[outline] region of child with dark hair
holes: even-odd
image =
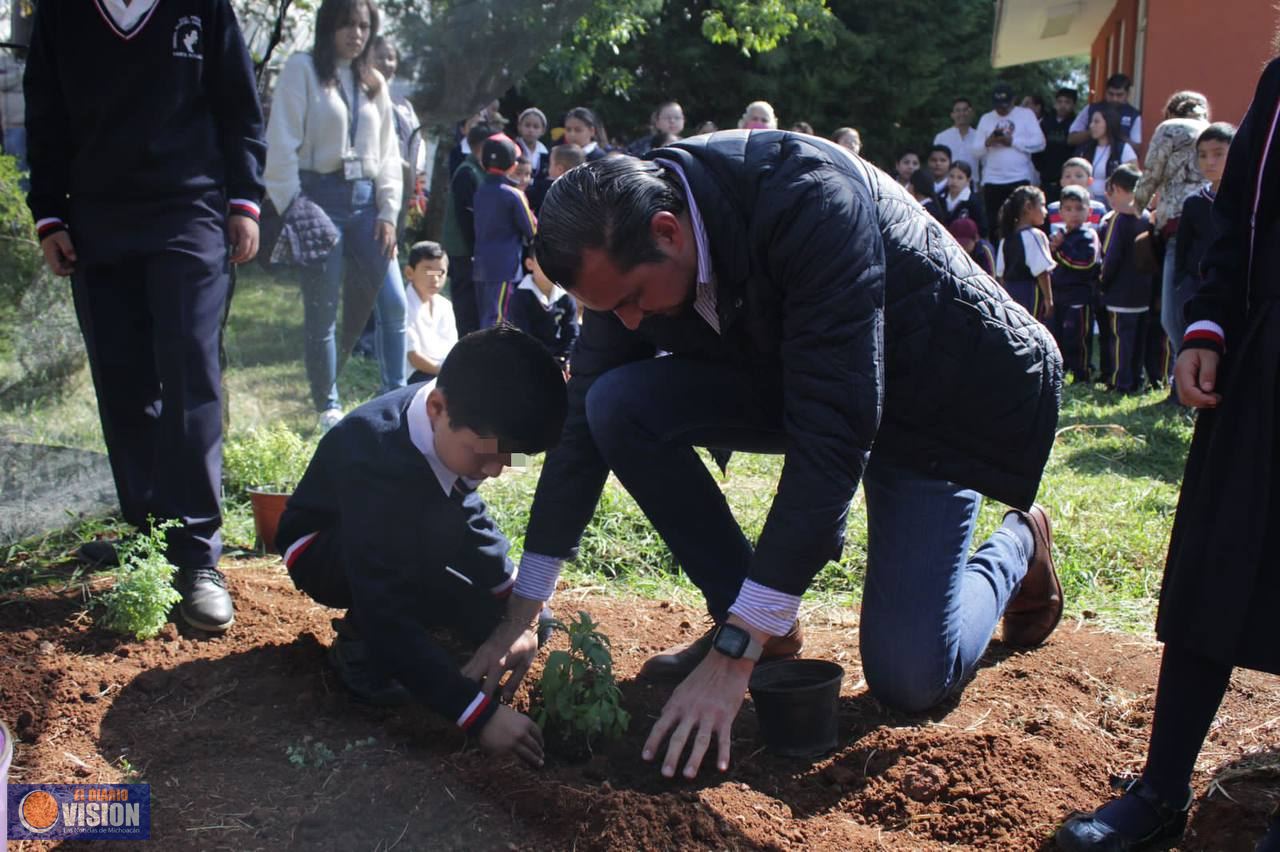
[[[1150,232],[1151,224],[1145,213],[1137,210],[1134,194],[1140,175],[1137,168],[1127,164],[1118,167],[1106,182],[1106,195],[1112,211],[1104,221],[1101,235],[1103,259],[1099,285],[1107,316],[1102,324],[1101,345],[1112,353],[1111,374],[1103,377],[1110,388],[1126,394],[1141,390],[1145,347],[1144,336],[1146,315],[1150,309],[1152,290],[1152,272],[1140,268],[1135,242],[1139,235]]]
[[[566,114],[564,125],[564,143],[577,145],[582,149],[588,162],[606,157],[610,145],[603,124],[594,112],[586,107],[575,107]]]
[[[948,230],[966,252],[981,269],[989,275],[994,278],[996,265],[994,250],[990,243],[981,237],[976,222],[969,218],[961,218],[953,221],[948,225]]]
[[[929,173],[923,169],[918,169],[909,176],[907,184],[907,190],[918,203],[936,219],[945,224],[945,216],[937,199],[934,194],[934,182]]]
[[[1072,157],[1062,165],[1059,183],[1059,189],[1071,186],[1083,187],[1088,193],[1092,182],[1092,164],[1086,159],[1079,157]],[[1092,198],[1090,193],[1088,217],[1084,226],[1095,230],[1099,228],[1107,209],[1105,204]],[[1065,230],[1060,210],[1060,201],[1049,202],[1046,222],[1050,236]]]
[[[1077,383],[1088,382],[1090,377],[1089,362],[1092,319],[1090,308],[1093,303],[1100,271],[1101,247],[1096,231],[1086,226],[1089,214],[1089,194],[1083,187],[1069,186],[1061,189],[1060,206],[1064,230],[1053,235],[1051,242],[1056,266],[1051,275],[1055,308],[1052,329],[1063,355],[1065,368],[1071,371]]]
[[[1276,631],[1276,613],[1280,608],[1280,569],[1274,546],[1280,526],[1280,459],[1276,454],[1280,350],[1280,193],[1280,140],[1275,119],[1280,102],[1280,60],[1273,60],[1265,71],[1234,141],[1214,205],[1215,233],[1203,260],[1204,281],[1184,312],[1188,321],[1174,373],[1181,403],[1199,408],[1164,569],[1156,633],[1164,646],[1152,713],[1148,755],[1140,777],[1123,785],[1124,794],[1089,814],[1073,814],[1056,834],[1057,847],[1068,852],[1126,852],[1179,845],[1195,795],[1190,785],[1195,765],[1236,667],[1280,675],[1280,647]],[[1268,829],[1255,848],[1256,852],[1280,851],[1280,811],[1273,811]],[[1232,718],[1221,717],[1223,736],[1231,737]],[[1210,833],[1203,845],[1220,849]]]
[[[946,193],[947,189],[948,177],[953,161],[951,147],[936,142],[929,150],[927,158],[927,164],[930,175],[933,181],[933,195],[940,197]]]
[[[987,216],[981,197],[974,189],[972,183],[972,169],[969,163],[957,159],[949,169],[945,192],[939,199],[944,216],[944,221],[949,224],[960,219],[972,219],[976,225],[979,235],[987,234]]]
[[[906,149],[899,154],[895,162],[895,172],[899,183],[906,189],[909,185],[910,176],[921,167],[921,163],[919,153],[913,149]]]
[[[455,319],[451,303],[440,294],[448,271],[448,257],[438,243],[424,240],[412,246],[403,275],[407,282],[406,295],[407,310],[406,347],[410,383],[432,379],[438,374],[445,357],[458,339]]]
[[[348,610],[334,625],[338,633],[328,657],[344,685],[360,700],[385,706],[418,700],[477,738],[486,752],[514,754],[535,765],[542,763],[541,737],[533,721],[494,699],[500,678],[512,671],[502,697],[509,698],[537,652],[537,639],[526,630],[511,647],[499,672],[476,671],[473,665],[460,666],[430,633],[442,627],[466,642],[482,643],[502,620],[514,580],[507,543],[475,489],[484,478],[498,476],[516,453],[541,453],[557,442],[567,412],[566,386],[558,366],[537,341],[507,326],[469,334],[452,349],[436,380],[391,392],[351,411],[324,436],[282,516],[276,543],[296,587],[321,605]]]
[[[1174,290],[1176,315],[1180,321],[1174,340],[1180,340],[1186,324],[1182,322],[1184,306],[1198,293],[1203,281],[1201,265],[1212,238],[1212,209],[1224,171],[1228,152],[1235,135],[1235,128],[1228,123],[1215,123],[1208,126],[1197,139],[1197,166],[1206,183],[1198,192],[1188,197],[1184,202],[1179,220],[1174,260]]]
[[[551,186],[559,177],[569,170],[585,162],[586,158],[582,148],[575,144],[565,143],[552,148],[548,158],[549,165],[546,174],[537,177],[527,191],[527,196],[535,216],[539,214],[543,200]]]
[[[578,309],[575,299],[558,285],[548,279],[538,264],[532,248],[526,248],[523,263],[526,273],[511,295],[502,319],[541,342],[563,369],[567,369],[572,350],[579,334]]]
[[[1051,286],[1051,272],[1056,266],[1047,238],[1042,230],[1046,213],[1044,194],[1039,188],[1031,185],[1023,185],[1015,189],[1001,207],[999,218],[999,232],[1001,237],[997,254],[997,278],[1012,298],[1032,315],[1047,325],[1053,316],[1054,304]]]
[[[1088,124],[1089,141],[1080,146],[1076,154],[1092,163],[1092,181],[1090,189],[1095,199],[1101,200],[1106,196],[1105,183],[1121,164],[1136,164],[1138,157],[1132,146],[1125,140],[1119,112],[1115,107],[1109,105],[1094,112]]]
[[[450,296],[455,310],[458,333],[463,336],[480,327],[474,283],[473,264],[475,237],[474,201],[476,192],[484,180],[485,172],[480,160],[483,143],[495,132],[490,126],[482,123],[473,126],[466,132],[470,153],[452,174],[446,206],[441,242],[449,257],[450,279]]]
[[[537,223],[526,196],[517,186],[511,176],[517,165],[517,148],[514,142],[502,134],[496,134],[484,142],[482,149],[483,164],[486,171],[484,182],[475,194],[475,247],[473,274],[480,328],[487,328],[497,323],[504,314],[514,283],[520,276],[523,247],[531,242],[536,232]]]

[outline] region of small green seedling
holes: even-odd
[[[572,749],[583,748],[589,753],[593,744],[602,739],[613,739],[623,735],[629,723],[629,714],[619,706],[621,695],[614,679],[609,641],[586,612],[579,612],[577,621],[549,621],[551,629],[568,635],[570,646],[568,650],[555,650],[549,654],[538,688],[541,704],[533,711],[533,718],[542,728]]]
[[[226,490],[229,496],[244,497],[248,489],[258,489],[278,493],[291,493],[304,473],[315,451],[315,443],[307,441],[283,424],[277,423],[266,429],[255,429],[234,435],[225,442],[223,452],[223,477]]]
[[[150,531],[119,545],[120,567],[112,572],[115,582],[112,588],[100,597],[100,602],[105,611],[100,622],[109,630],[134,635],[138,640],[149,639],[157,635],[167,622],[170,609],[182,599],[172,583],[177,568],[169,563],[165,555],[166,531],[180,524],[175,519],[161,523],[152,523]]]

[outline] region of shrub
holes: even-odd
[[[586,612],[579,612],[577,620],[568,622],[553,620],[549,622],[552,629],[566,634],[571,642],[568,650],[557,650],[550,653],[538,686],[540,705],[534,709],[533,718],[544,729],[571,748],[584,748],[590,753],[593,744],[602,738],[611,739],[621,736],[629,725],[630,715],[620,707],[620,693],[613,674],[609,640]]]
[[[305,440],[284,425],[278,423],[266,429],[255,429],[233,436],[223,446],[223,476],[225,488],[229,496],[244,497],[248,489],[256,488],[286,493],[292,492],[309,464],[315,448],[314,443]]]
[[[114,586],[99,599],[105,611],[100,621],[108,630],[134,635],[139,640],[155,637],[167,622],[170,609],[181,600],[181,596],[171,583],[177,569],[169,563],[164,553],[167,530],[180,524],[177,520],[152,525],[151,530],[119,546],[120,567],[113,572],[115,579]]]

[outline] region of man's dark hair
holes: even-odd
[[[928,174],[926,169],[919,169],[912,173],[909,179],[910,186],[917,193],[927,198],[931,198],[935,195],[933,178]]]
[[[1088,210],[1090,206],[1090,196],[1088,192],[1084,187],[1073,185],[1061,188],[1059,200],[1060,204],[1069,201],[1075,201],[1081,204]]]
[[[1079,95],[1077,89],[1066,87],[1061,87],[1056,90],[1055,94],[1055,98],[1062,97],[1068,98],[1074,103],[1078,102]]]
[[[485,141],[496,133],[492,126],[486,123],[482,122],[475,125],[468,131],[466,136],[468,145],[474,156],[478,157]]]
[[[1201,144],[1214,141],[1222,142],[1229,145],[1233,142],[1236,132],[1236,127],[1228,122],[1215,122],[1204,129],[1197,139],[1197,147]]]
[[[567,413],[566,383],[559,366],[538,340],[504,324],[466,335],[452,348],[441,366],[436,386],[445,396],[450,425],[456,429],[468,428],[480,435],[497,437],[501,452],[541,453],[557,444]]]
[[[686,202],[671,173],[656,163],[629,157],[600,159],[571,170],[553,183],[543,203],[536,240],[536,253],[539,264],[549,279],[570,290],[575,289],[584,249],[602,249],[622,273],[644,263],[664,260],[650,233],[650,220],[658,213],[666,211],[679,216],[686,208]]]
[[[972,102],[969,98],[961,96],[963,97],[956,97],[953,101],[952,106],[953,110],[957,104],[962,103],[967,105],[972,109]]]
[[[550,161],[562,166],[567,170],[582,164],[585,160],[585,155],[581,146],[570,143],[563,143],[552,148],[550,152]]]
[[[930,148],[928,153],[930,157],[934,152],[941,152],[946,154],[949,160],[954,159],[951,148],[949,146],[942,144],[933,144]]]
[[[911,155],[915,156],[917,160],[921,160],[918,150],[914,148],[909,147],[900,150],[894,162],[899,162],[907,156]]]
[[[409,253],[408,264],[410,268],[416,267],[418,263],[427,260],[438,260],[445,257],[445,253],[441,245],[434,241],[421,241],[412,245]]]
[[[1106,80],[1106,89],[1122,89],[1129,90],[1132,86],[1132,80],[1128,75],[1121,73],[1117,73],[1112,75]]]
[[[1107,186],[1115,186],[1130,192],[1134,191],[1141,177],[1141,171],[1132,164],[1122,164],[1116,168],[1106,181]]]

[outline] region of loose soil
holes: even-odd
[[[724,776],[710,770],[694,782],[664,780],[638,753],[670,690],[634,679],[641,662],[657,649],[698,636],[704,625],[698,610],[669,602],[560,592],[558,610],[588,609],[614,641],[615,666],[633,722],[627,735],[582,764],[553,760],[541,771],[483,756],[448,724],[420,709],[374,710],[350,702],[324,662],[334,614],[296,593],[278,561],[227,562],[238,611],[237,625],[225,636],[213,638],[171,626],[150,643],[121,639],[93,627],[79,592],[33,591],[0,601],[0,714],[20,738],[10,780],[16,783],[144,781],[152,785],[154,826],[145,850],[688,849],[1051,849],[1046,842],[1067,811],[1089,808],[1109,796],[1108,776],[1141,768],[1159,651],[1151,641],[1066,622],[1044,649],[1016,654],[996,644],[961,700],[924,717],[887,712],[864,689],[857,655],[856,612],[817,612],[806,617],[806,656],[837,660],[847,670],[840,705],[840,748],[817,763],[775,758],[761,748],[749,699],[736,723],[732,766]],[[1196,781],[1198,800],[1182,850],[1250,850],[1280,796],[1280,679],[1239,671],[1204,751]],[[528,705],[528,683],[515,702]]]

